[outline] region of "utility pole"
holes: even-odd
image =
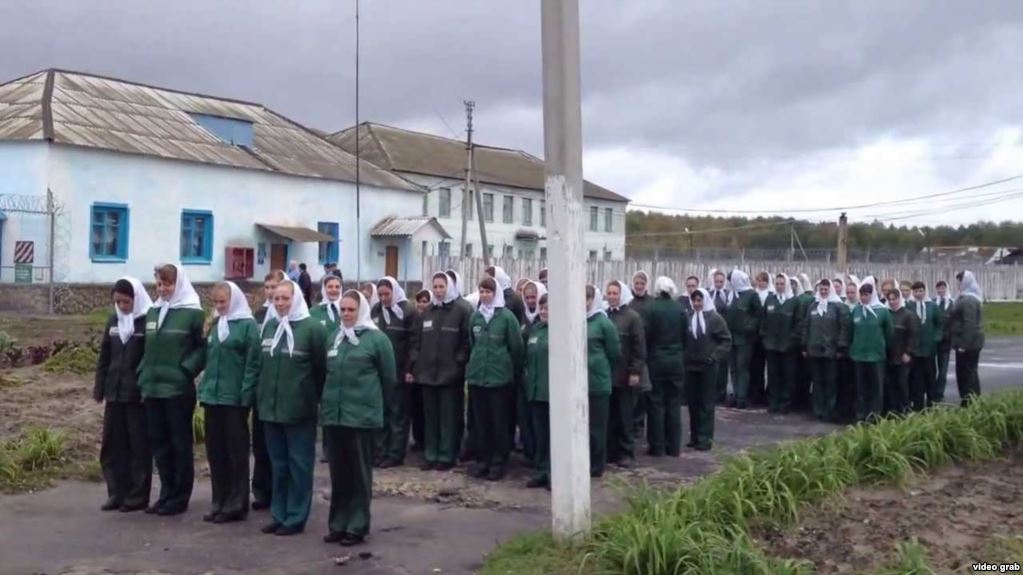
[[[356,234],[357,266],[356,275],[357,281],[362,281],[361,264],[363,255],[361,251],[361,172],[360,140],[359,79],[359,53],[360,49],[359,32],[359,0],[355,0],[355,116],[356,132],[355,136],[356,162],[355,170],[356,176]]]
[[[465,257],[467,238],[468,215],[472,207],[470,196],[471,175],[473,164],[473,145],[472,141],[473,129],[473,111],[475,106],[475,102],[471,100],[465,100],[464,103],[466,112],[467,130],[466,153],[467,154],[466,163],[465,179],[463,188],[462,211],[460,256]],[[477,209],[477,216],[482,219],[482,212]],[[484,246],[482,251],[486,252],[486,246]]]
[[[579,18],[578,0],[542,0],[542,24],[543,96],[546,179],[545,187],[551,223],[548,234],[550,253],[549,280],[551,305],[550,322],[550,355],[558,360],[550,363],[549,379],[556,383],[550,390],[552,525],[554,537],[567,543],[589,531],[591,518],[588,427],[588,397],[586,351],[586,314],[583,290],[586,278],[582,223],[583,219]]]
[[[482,189],[479,182],[478,171],[476,165],[476,158],[474,152],[470,154],[471,162],[471,171],[473,178],[473,186],[475,201],[478,216],[480,235],[483,248],[482,250],[485,267],[490,267],[490,257],[485,226],[485,219],[483,216],[481,193],[482,195]]]
[[[837,260],[837,268],[844,274],[848,274],[848,222],[846,213],[844,211],[839,218],[838,229]]]

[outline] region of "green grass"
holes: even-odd
[[[914,538],[896,545],[896,561],[877,572],[877,575],[934,575],[935,571],[929,565],[926,549]]]
[[[766,557],[749,538],[750,527],[766,524],[784,526],[796,522],[804,510],[855,485],[901,484],[913,476],[946,464],[995,458],[1023,440],[1023,390],[990,395],[963,409],[937,409],[900,418],[886,419],[874,425],[860,425],[823,437],[804,440],[729,458],[718,473],[666,494],[639,489],[628,498],[628,511],[599,520],[588,537],[574,548],[562,547],[548,538],[517,539],[496,550],[481,571],[484,575],[574,572],[637,575],[735,573],[754,575],[810,573],[810,565]],[[570,565],[566,570],[543,570],[548,565]]]
[[[106,326],[106,324],[110,317],[111,313],[111,309],[108,307],[102,307],[94,310],[87,315],[85,322],[91,327],[102,328]]]
[[[201,405],[197,405],[193,413],[192,423],[194,439],[194,444],[203,444],[205,437],[205,429],[204,425],[205,419],[205,413],[204,409]]]
[[[31,428],[18,437],[0,442],[0,491],[11,492],[38,487],[46,484],[59,472],[66,462],[65,434],[44,428]]]
[[[98,356],[97,352],[89,346],[72,346],[64,349],[52,356],[44,362],[43,367],[46,372],[79,375],[89,375],[95,372]]]
[[[1023,335],[1023,303],[1017,302],[993,302],[985,304],[983,309],[985,334],[990,335]]]

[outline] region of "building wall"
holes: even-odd
[[[0,142],[0,195],[36,196],[44,200],[47,188],[48,145],[43,142]],[[39,281],[45,280],[46,270],[42,268],[48,263],[48,234],[49,224],[47,216],[38,214],[19,213],[3,207],[9,202],[0,202],[0,211],[4,211],[6,219],[0,221],[0,281],[14,281],[14,249],[16,240],[34,241],[35,274]]]
[[[487,184],[483,184],[483,193],[494,195],[494,217],[492,222],[486,222],[487,240],[492,246],[496,257],[502,256],[506,246],[510,246],[515,258],[541,257],[542,248],[546,248],[546,229],[541,225],[540,212],[545,193],[541,190],[530,190]],[[589,198],[585,198],[583,220],[585,248],[596,255],[596,259],[604,259],[606,255],[615,260],[625,259],[625,213],[627,204]],[[450,255],[457,255],[461,244],[461,210],[463,181],[412,174],[402,173],[407,178],[431,189],[425,203],[426,215],[437,217],[439,221],[452,236]],[[468,222],[467,243],[473,244],[472,253],[473,257],[482,257],[479,223],[473,206],[473,219]],[[451,189],[450,215],[445,216],[440,213],[442,187]],[[505,223],[503,217],[503,204],[505,195],[513,198],[512,223]],[[522,230],[532,231],[542,238],[537,242],[516,240],[516,233]],[[532,225],[524,225],[524,202],[527,198],[532,200]],[[597,231],[590,231],[590,207],[598,208]],[[612,223],[611,232],[605,232],[605,210],[609,207],[612,211]]]
[[[207,264],[186,264],[187,275],[196,282],[216,281],[225,275],[225,247],[257,247],[258,242],[266,242],[266,256],[262,266],[256,261],[254,278],[260,280],[270,267],[270,242],[284,242],[255,227],[256,222],[316,228],[319,221],[338,222],[340,234],[340,267],[346,279],[357,277],[356,246],[361,244],[363,277],[379,277],[385,262],[369,239],[369,228],[388,215],[418,215],[421,211],[421,193],[362,186],[361,243],[357,237],[355,188],[354,184],[56,145],[14,142],[0,147],[0,173],[6,174],[0,190],[44,194],[48,185],[66,210],[58,222],[55,278],[58,282],[107,283],[127,274],[149,279],[155,263],[180,261],[181,214],[184,209],[209,210],[213,217],[212,260]],[[96,262],[90,258],[91,209],[95,202],[127,205],[130,212],[127,261],[114,263]],[[38,218],[42,224],[33,228],[24,223],[16,231],[5,225],[2,249],[6,266],[14,239],[36,239],[38,262],[40,245],[45,245],[45,218]],[[315,279],[322,275],[317,243],[292,243],[288,258],[306,263]]]

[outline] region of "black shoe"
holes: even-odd
[[[122,505],[122,501],[121,498],[115,497],[111,497],[100,507],[101,511],[111,511],[119,509]]]
[[[651,449],[647,451],[647,454],[652,457],[663,457],[665,454],[663,450],[657,450]]]
[[[205,522],[214,522],[214,521],[220,513],[219,511],[211,511],[203,515],[202,520]]]
[[[486,478],[489,481],[499,481],[504,478],[505,474],[505,470],[502,466],[499,466],[490,468]]]
[[[603,476],[604,472],[603,470],[598,471],[596,470],[591,470],[590,473],[590,477],[596,479],[596,478],[600,478]]]
[[[748,409],[748,405],[746,401],[736,401],[734,405],[735,409],[743,410]]]
[[[213,519],[213,523],[217,524],[221,524],[242,521],[247,518],[247,513],[243,512],[234,512],[230,513],[220,513]]]
[[[332,544],[337,543],[343,540],[347,535],[346,533],[333,531],[326,534],[323,538],[324,543]]]
[[[340,545],[346,547],[358,545],[364,543],[365,539],[363,536],[359,536],[351,534],[345,533],[339,542]]]
[[[696,444],[695,441],[689,441],[686,445],[686,447],[691,448],[695,447]]]
[[[262,510],[270,508],[270,501],[257,500],[252,502],[251,507],[252,510]]]
[[[404,464],[403,462],[390,458],[385,458],[380,462],[378,466],[380,469],[384,469],[398,467]]]
[[[619,467],[625,469],[629,469],[635,466],[635,462],[634,458],[628,457],[624,457],[617,461],[616,464]]]
[[[711,450],[711,445],[709,444],[699,444],[695,446],[694,445],[694,449],[698,451],[707,451]]]
[[[164,505],[164,501],[159,500],[145,509],[144,513],[148,514],[153,515],[157,514],[158,510]]]
[[[436,469],[438,463],[428,461],[426,462],[420,466],[420,470],[426,471],[430,471]]]
[[[421,452],[425,449],[423,445],[418,443],[414,443],[409,449],[413,452]]]
[[[265,534],[275,534],[278,530],[282,528],[281,524],[275,521],[265,525],[261,528],[261,532]]]
[[[487,476],[489,470],[486,465],[478,464],[474,464],[469,468],[468,475],[473,478],[483,478]]]
[[[452,470],[455,466],[454,463],[446,462],[448,463],[438,463],[434,465],[434,470],[443,472]]]
[[[275,535],[282,536],[289,536],[298,534],[303,531],[304,527],[294,526],[281,526],[276,530]]]
[[[172,516],[182,514],[187,511],[187,506],[178,506],[172,507],[166,506],[162,506],[157,510],[156,514],[159,516]]]
[[[531,489],[543,487],[547,486],[547,481],[539,478],[532,478],[527,482],[526,487]]]
[[[138,503],[136,504],[125,504],[120,507],[119,511],[125,513],[138,511],[147,509],[147,503]]]

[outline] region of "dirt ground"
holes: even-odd
[[[67,340],[79,343],[85,343],[94,337],[98,337],[101,333],[105,318],[101,315],[89,316],[25,316],[6,312],[0,314],[0,332],[4,332],[17,341],[18,345],[22,347],[44,345],[49,345],[55,340]]]
[[[854,488],[839,500],[803,513],[803,519],[796,526],[783,530],[761,529],[756,538],[771,556],[810,560],[820,575],[874,572],[894,559],[896,545],[915,536],[926,549],[930,565],[939,573],[972,573],[970,563],[984,561],[991,563],[1005,561],[994,548],[1000,538],[1011,539],[1023,535],[1023,451],[1015,451],[1008,459],[969,466],[950,467],[910,483],[904,488]]]

